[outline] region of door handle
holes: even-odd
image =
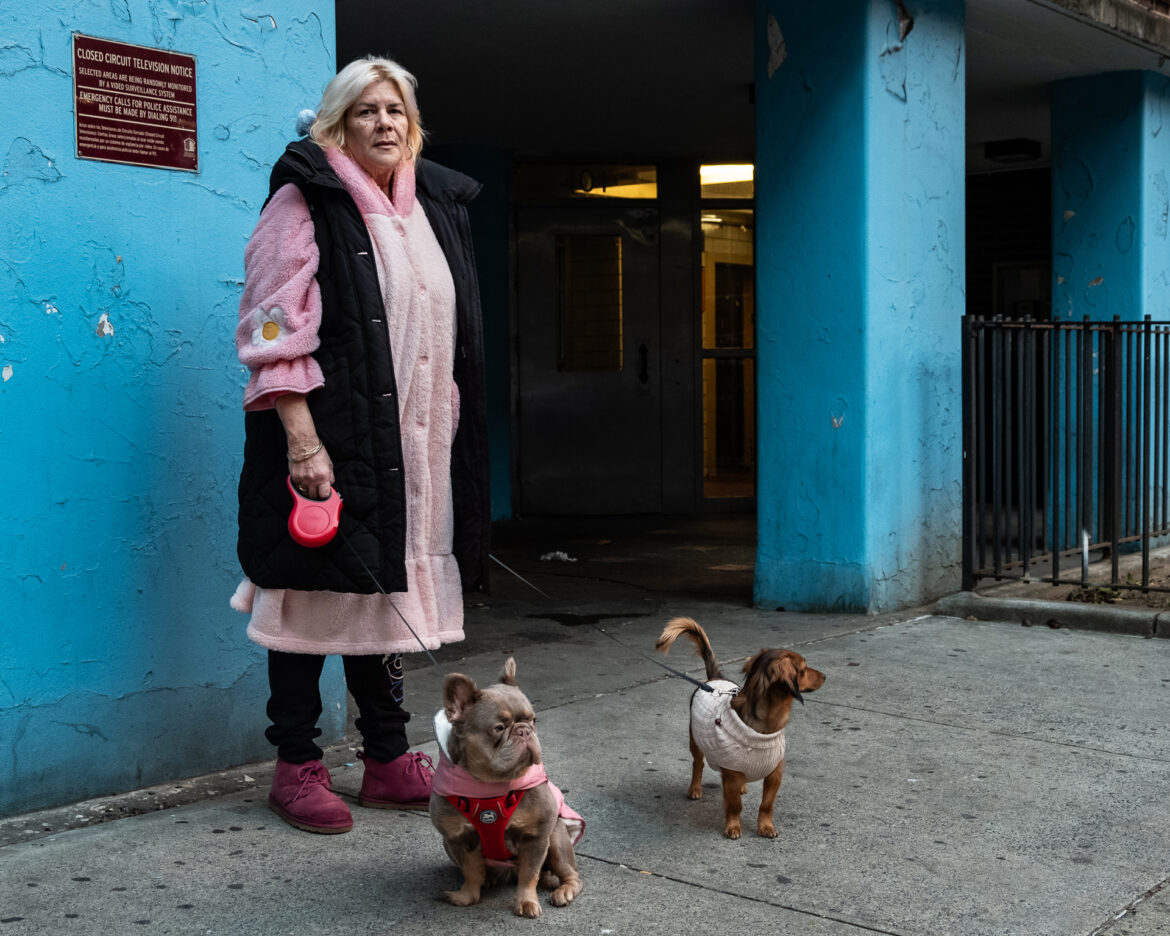
[[[648,347],[643,343],[638,347],[639,359],[639,381],[644,384],[648,382],[649,378],[648,369]]]

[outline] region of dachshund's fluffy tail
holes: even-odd
[[[705,632],[697,622],[690,618],[678,617],[669,621],[656,643],[656,648],[665,654],[679,636],[686,635],[695,645],[697,654],[702,658],[706,671],[707,681],[723,678],[715,658],[712,647]]]

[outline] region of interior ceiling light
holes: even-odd
[[[1041,156],[1041,145],[1040,141],[1024,138],[1016,138],[994,141],[989,141],[984,144],[984,155],[986,159],[1003,163],[1020,163],[1038,160]]]
[[[754,176],[754,164],[724,164],[722,165],[704,165],[700,167],[701,184],[708,185],[726,183],[752,181]]]

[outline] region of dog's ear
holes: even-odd
[[[509,657],[506,661],[499,677],[498,682],[505,685],[516,687],[517,683],[515,678],[516,666],[514,658]]]
[[[504,661],[504,668],[500,670],[500,678],[495,682],[501,682],[506,686],[515,686],[516,682],[516,660],[510,657]]]
[[[443,694],[444,710],[449,722],[454,723],[461,719],[469,708],[479,699],[481,692],[471,678],[459,673],[449,674],[444,683]]]
[[[796,663],[789,654],[785,653],[773,662],[773,684],[780,686],[784,689],[803,705],[804,702],[799,685],[799,670]]]

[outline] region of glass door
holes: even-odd
[[[754,226],[752,166],[702,166],[701,238],[702,342],[702,442],[703,495],[704,499],[753,498],[756,486]]]

